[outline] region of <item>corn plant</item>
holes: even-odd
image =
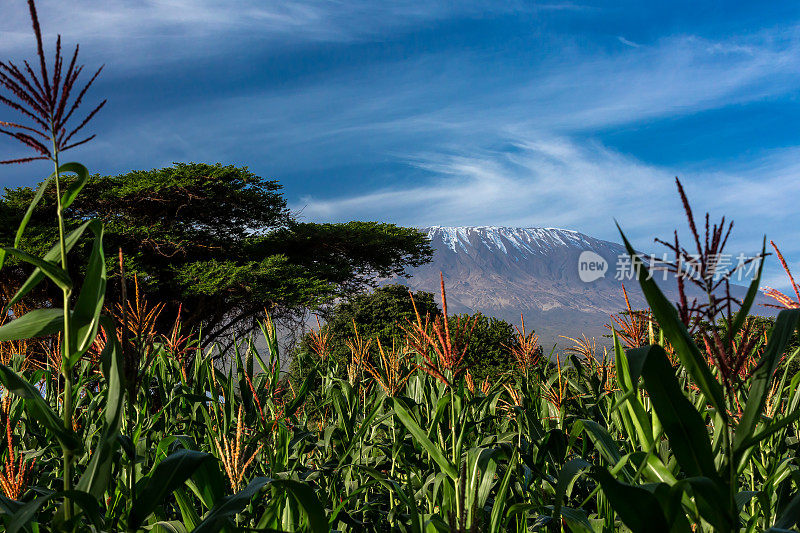
[[[722,251],[730,230],[723,221],[711,228],[706,216],[705,247],[701,242],[689,204],[678,183],[701,262],[699,279],[692,280],[705,289],[709,302],[691,307],[684,296],[676,309],[669,303],[623,233],[622,238],[639,272],[639,281],[654,316],[681,365],[676,373],[665,350],[658,343],[624,352],[615,336],[618,379],[623,395],[616,405],[628,436],[644,454],[634,475],[612,475],[611,471],[622,470],[618,452],[610,454],[612,468],[595,466],[592,472],[621,520],[633,530],[684,531],[690,523],[718,531],[730,531],[791,527],[799,518],[800,494],[774,503],[776,462],[786,461],[785,447],[772,440],[777,435],[785,436],[785,431],[800,418],[794,389],[784,387],[788,376],[784,373],[776,390],[773,386],[774,375],[793,331],[800,325],[800,312],[794,309],[781,311],[752,372],[743,380],[740,371],[755,345],[735,342],[745,330],[746,318],[759,288],[762,262],[742,302],[730,297],[729,274],[716,281],[712,274],[714,258]],[[700,331],[710,354],[706,357],[689,332],[699,315],[713,320],[722,315],[727,326],[725,333]],[[766,441],[774,442],[772,464],[752,461]],[[747,476],[766,482],[768,489],[743,490]],[[772,394],[786,407],[769,415],[764,410]],[[681,380],[690,380],[698,393],[692,398],[686,396]],[[761,513],[739,513],[755,497]],[[676,237],[672,250],[686,256]],[[721,286],[725,292],[721,297],[716,293]],[[670,449],[664,449],[663,435]],[[738,303],[736,313],[730,310]]]
[[[75,128],[66,127],[95,77],[70,100],[79,72],[74,57],[64,71],[58,41],[55,64],[47,68],[35,8],[30,3],[39,56],[39,69],[0,62],[0,84],[10,92],[0,98],[33,124],[1,122],[0,131],[36,150],[35,156],[13,160],[51,159],[55,170],[36,192],[12,246],[0,250],[0,269],[6,261],[25,261],[33,272],[20,288],[0,287],[5,309],[0,321],[0,421],[0,525],[9,531],[315,531],[465,532],[470,531],[783,531],[796,528],[800,514],[800,376],[789,373],[797,352],[786,349],[800,317],[791,297],[776,298],[785,308],[769,332],[761,332],[747,316],[758,290],[760,267],[743,301],[732,298],[727,280],[714,277],[714,258],[723,249],[731,228],[724,223],[706,227],[703,240],[681,188],[697,255],[703,258],[698,278],[678,280],[699,285],[709,302],[690,304],[681,285],[677,306],[668,302],[623,234],[650,310],[627,309],[611,318],[612,352],[585,336],[565,351],[544,356],[534,331],[519,328],[517,345],[508,347],[509,371],[475,384],[464,357],[474,322],[416,316],[390,344],[368,338],[353,324],[350,367],[344,368],[327,352],[331,331],[313,333],[307,352],[297,353],[297,377],[282,371],[277,328],[267,312],[259,325],[262,338],[237,338],[225,348],[205,345],[202,333],[184,328],[180,310],[166,335],[152,326],[163,306],[135,288],[131,300],[105,305],[106,266],[102,225],[93,220],[65,228],[64,214],[87,180],[88,170],[76,163],[61,164],[60,157],[102,104]],[[58,238],[48,253],[38,258],[25,252],[25,229],[33,210],[52,197]],[[59,290],[61,307],[28,310],[22,298],[46,280]],[[677,240],[667,243],[679,258],[691,255]]]

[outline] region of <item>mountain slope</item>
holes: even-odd
[[[476,226],[472,227],[435,227],[424,228],[435,251],[433,262],[407,271],[413,277],[402,282],[415,290],[426,290],[438,294],[440,271],[444,276],[450,312],[458,313],[480,311],[518,324],[523,313],[527,327],[536,329],[546,348],[558,341],[562,346],[566,341],[558,335],[574,337],[582,335],[600,337],[609,332],[603,325],[610,322],[608,314],[621,312],[625,307],[621,286],[624,281],[633,309],[646,309],[647,304],[635,280],[631,279],[629,268],[621,271],[628,279],[615,279],[618,265],[625,265],[627,256],[623,245],[593,238],[575,231],[552,228],[523,228]],[[587,257],[599,264],[605,262],[607,269],[604,276],[585,281],[594,277],[587,269]],[[674,280],[659,282],[670,300],[678,299]],[[579,264],[584,261],[584,281],[579,272]],[[743,294],[744,287],[736,287],[735,292]],[[756,308],[757,313],[769,314],[762,308]]]

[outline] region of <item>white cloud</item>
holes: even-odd
[[[732,214],[739,223],[736,246],[749,252],[765,231],[787,249],[787,256],[800,257],[800,243],[790,219],[800,199],[798,149],[764,153],[714,169],[663,168],[591,141],[598,130],[697,113],[796,92],[800,85],[800,30],[794,24],[716,40],[690,35],[667,35],[641,46],[621,36],[614,50],[597,49],[576,37],[548,34],[548,44],[514,61],[482,47],[416,55],[412,58],[337,70],[319,81],[289,82],[279,89],[256,89],[159,110],[155,94],[152,112],[123,119],[90,150],[111,152],[119,164],[137,167],[164,164],[178,160],[245,160],[270,176],[273,166],[318,171],[357,160],[365,166],[388,160],[405,164],[415,177],[413,184],[401,170],[385,185],[358,185],[359,193],[311,195],[292,201],[307,219],[378,219],[410,224],[489,224],[569,226],[603,238],[616,239],[615,216],[641,247],[650,247],[653,235],[665,236],[682,216],[672,179],[680,174],[698,210]],[[224,52],[264,41],[294,45],[317,41],[343,42],[383,38],[389,32],[424,26],[451,16],[480,16],[482,3],[427,2],[239,1],[234,10],[223,0],[76,1],[39,0],[45,31],[61,31],[67,40],[112,63],[150,65]],[[0,57],[15,56],[20,47],[32,50],[26,11],[4,5],[0,25]],[[567,3],[546,8],[577,8]]]
[[[627,46],[634,48],[639,48],[641,45],[637,43],[627,39],[626,38],[622,36],[618,36],[617,38],[619,42]]]
[[[507,140],[515,149],[446,154],[423,154],[407,163],[430,174],[425,185],[408,188],[390,188],[342,198],[319,199],[309,195],[296,204],[307,218],[345,218],[390,219],[403,224],[422,225],[498,224],[502,225],[590,227],[607,232],[613,227],[612,214],[635,219],[637,215],[654,211],[658,219],[669,220],[665,205],[659,199],[672,191],[671,172],[646,165],[596,144],[580,145],[565,138],[533,137]],[[644,204],[644,198],[656,198],[657,210]],[[634,206],[627,214],[615,212],[617,206]]]
[[[475,0],[454,3],[441,0],[426,2],[399,0],[391,2],[319,0],[121,0],[39,0],[36,5],[47,41],[54,41],[56,33],[61,33],[67,43],[80,43],[99,59],[136,65],[153,65],[247,49],[258,43],[343,42],[384,37],[386,33],[446,18],[484,16],[492,13],[530,10],[521,2],[489,4]],[[32,38],[27,5],[22,0],[4,4],[0,26],[0,56],[12,56],[31,49]],[[537,7],[538,11],[565,8],[575,9],[574,4],[557,4]]]
[[[744,170],[730,169],[712,174],[703,172],[679,173],[676,169],[648,165],[595,143],[580,144],[565,138],[532,138],[508,140],[517,148],[514,152],[503,151],[445,155],[426,155],[409,163],[430,172],[431,177],[426,185],[403,189],[390,188],[347,197],[320,199],[308,196],[294,205],[309,219],[343,220],[354,219],[386,220],[409,225],[470,225],[553,226],[575,229],[597,237],[620,241],[614,223],[615,218],[638,249],[657,253],[661,247],[652,243],[653,237],[669,238],[675,226],[687,238],[684,213],[674,184],[674,177],[680,174],[699,223],[705,210],[712,213],[712,222],[724,215],[738,222],[727,250],[733,254],[758,252],[764,233],[786,248],[787,255],[800,259],[800,253],[795,226],[786,224],[800,201],[798,149],[762,155],[761,163]],[[787,282],[774,263],[767,270],[767,281],[783,288]]]
[[[795,74],[800,68],[800,28],[793,27],[780,31],[763,31],[751,35],[730,37],[722,41],[713,41],[689,35],[667,36],[649,47],[627,48],[615,54],[577,52],[574,56],[561,54],[543,69],[545,75],[533,78],[526,84],[519,87],[513,97],[537,110],[546,109],[544,117],[537,115],[530,120],[540,126],[542,119],[553,128],[575,131],[643,121],[664,116],[677,117],[709,109],[755,101],[796,89],[800,86],[800,80]]]

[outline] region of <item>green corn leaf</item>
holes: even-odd
[[[330,531],[324,509],[313,490],[308,484],[293,480],[285,479],[279,480],[261,477],[253,480],[240,492],[222,499],[213,509],[206,514],[203,521],[194,529],[192,533],[215,533],[221,530],[228,518],[240,512],[250,501],[254,496],[261,492],[265,486],[270,485],[289,494],[303,510],[310,530],[315,533],[326,533]]]
[[[702,418],[691,402],[686,398],[663,348],[657,344],[647,347],[628,350],[627,355],[634,382],[638,380],[639,374],[643,377],[646,389],[657,414],[669,439],[670,445],[677,460],[685,472],[690,476],[703,476],[713,479],[717,479],[715,464],[706,426]]]
[[[621,345],[618,338],[614,332],[615,363],[617,370],[617,382],[625,393],[618,403],[628,410],[629,418],[635,429],[638,437],[640,447],[647,449],[652,446],[654,433],[650,418],[638,396],[638,376],[632,376],[630,371],[628,358]]]
[[[64,313],[63,309],[57,308],[49,309],[37,309],[29,312],[7,323],[0,327],[0,341],[9,341],[24,340],[44,336],[52,335],[63,330]]]
[[[383,401],[376,401],[374,406],[360,425],[358,430],[350,441],[350,443],[347,449],[341,456],[339,463],[339,468],[343,465],[345,461],[350,455],[354,448],[358,445],[363,444],[363,439],[366,432],[372,428],[372,423],[383,405]]]
[[[58,168],[60,173],[64,173],[71,172],[77,174],[77,179],[71,182],[62,196],[61,201],[61,206],[63,210],[67,209],[76,198],[89,179],[89,174],[87,169],[82,164],[75,162],[71,162],[62,165]]]
[[[184,484],[205,461],[216,460],[209,454],[192,450],[181,449],[175,452],[162,461],[152,470],[147,479],[144,488],[134,501],[129,516],[129,527],[134,529],[138,528],[163,500],[177,488]]]
[[[189,531],[185,525],[178,521],[160,521],[155,523],[151,526],[147,526],[146,530],[153,531],[159,533],[163,531],[167,533],[187,533]]]
[[[216,503],[224,497],[224,489],[226,482],[221,472],[219,463],[215,461],[208,461],[201,464],[194,473],[190,479],[186,481],[187,485],[207,509],[211,509]]]
[[[590,468],[592,465],[586,461],[580,458],[574,458],[567,462],[561,469],[558,476],[555,491],[556,492],[554,509],[553,510],[553,519],[557,522],[560,520],[562,507],[568,489],[572,484],[575,478],[579,476],[581,472]]]
[[[654,494],[643,488],[629,485],[619,482],[604,467],[594,467],[590,474],[600,485],[614,510],[625,525],[635,532],[669,533],[670,528],[661,506]]]
[[[744,450],[758,443],[781,430],[791,425],[800,420],[800,409],[797,409],[790,414],[774,422],[752,437],[742,443],[741,448]]]
[[[800,523],[800,494],[794,495],[794,497],[784,509],[783,512],[776,522],[774,527],[787,530]]]
[[[303,382],[297,394],[287,406],[285,410],[285,417],[289,418],[294,415],[297,410],[303,404],[309,392],[312,383],[316,375],[316,370],[314,367]]]
[[[332,403],[341,423],[340,427],[344,432],[347,438],[348,443],[352,440],[353,432],[353,421],[351,415],[350,417],[347,403],[340,389],[338,388],[331,389]]]
[[[267,315],[267,320],[258,321],[258,325],[261,331],[270,354],[270,361],[279,361],[279,348],[276,324],[271,320],[269,315]],[[271,372],[270,365],[266,364],[258,351],[254,350],[259,360],[259,363],[265,373],[269,374]],[[275,372],[279,371],[279,365],[275,365]],[[278,376],[273,374],[273,384]]]
[[[97,335],[106,292],[107,275],[103,247],[103,225],[98,221],[92,221],[89,226],[95,235],[93,246],[91,251],[84,281],[73,312],[73,326],[75,330],[73,337],[75,345],[70,356],[69,367],[72,367],[91,346]]]
[[[19,247],[26,227],[29,222],[36,207],[50,183],[54,179],[54,174],[52,174],[41,183],[28,207],[24,216],[18,227],[15,238],[14,243],[15,248]],[[6,253],[5,251],[0,251],[0,269],[4,265]]]
[[[497,467],[497,461],[495,460],[496,450],[484,448],[476,448],[467,452],[467,457],[469,477],[468,501],[466,507],[471,508],[475,505],[477,509],[483,508],[495,483],[495,474]]]
[[[111,484],[114,454],[119,444],[119,430],[124,412],[124,396],[125,392],[121,355],[121,347],[116,337],[114,323],[110,318],[101,317],[103,327],[110,333],[106,346],[100,356],[102,373],[106,382],[105,393],[105,404],[103,410],[104,421],[100,440],[94,450],[87,466],[76,487],[77,489],[90,493],[96,498],[100,499]]]
[[[0,364],[0,381],[11,393],[23,398],[23,405],[29,417],[36,420],[49,431],[53,434],[64,448],[77,452],[82,448],[82,440],[71,430],[66,430],[61,420],[42,397],[37,389],[6,366]]]
[[[73,285],[72,281],[68,273],[59,266],[54,263],[32,255],[16,248],[7,247],[2,249],[8,254],[37,267],[41,271],[57,285],[61,290],[70,290]]]
[[[22,506],[11,518],[8,529],[8,533],[16,533],[28,528],[29,525],[41,508],[51,501],[67,497],[81,508],[94,525],[97,531],[104,531],[103,525],[104,521],[97,500],[89,494],[78,490],[63,491],[55,492],[46,495],[40,496]]]
[[[23,504],[9,498],[2,494],[0,494],[0,517],[4,514],[8,515],[12,515],[21,508]]]
[[[735,501],[737,508],[741,511],[743,507],[759,494],[758,491],[741,491],[735,495]]]
[[[255,345],[252,338],[247,341],[251,352],[255,357],[264,374],[265,375],[270,377],[268,382],[270,387],[273,387],[279,382],[280,366],[279,364],[274,365],[274,367],[267,363]],[[264,327],[259,321],[259,326],[264,332]],[[272,362],[272,355],[270,360]]]
[[[648,454],[646,460],[646,466],[644,472],[647,477],[655,482],[666,483],[672,485],[677,481],[673,473],[658,456],[652,454]]]
[[[729,504],[727,491],[717,482],[711,479],[703,477],[690,477],[680,482],[690,486],[695,500],[697,504],[697,508],[703,518],[713,526],[715,531],[730,531],[734,529],[734,525],[737,520],[737,516],[732,516],[730,512],[726,512]]]
[[[541,505],[526,503],[515,503],[508,508],[507,515],[507,519],[520,515],[526,515],[541,509]],[[542,531],[547,525],[552,523],[552,518],[549,516],[543,515],[533,516],[533,519],[528,521],[527,524],[530,529],[534,531]],[[592,529],[587,533],[593,533]],[[582,531],[580,528],[576,531]]]
[[[667,338],[675,350],[676,354],[708,401],[724,419],[728,418],[722,389],[720,385],[714,378],[706,362],[685,326],[681,321],[675,308],[667,299],[650,275],[648,270],[618,225],[618,229],[638,275],[639,283],[656,320]]]
[[[194,507],[193,503],[183,488],[177,488],[174,492],[181,516],[186,528],[191,528],[193,529],[200,523],[201,519]]]
[[[436,438],[437,433],[439,430],[445,415],[448,411],[448,409],[451,399],[450,395],[446,394],[439,398],[434,415],[429,422],[429,428],[427,432],[428,439],[432,440]]]
[[[88,171],[82,164],[74,163],[68,163],[59,167],[59,172],[73,172],[78,175],[78,179],[73,182],[67,189],[62,197],[61,203],[62,209],[66,209],[75,199],[88,180],[89,176]],[[19,247],[24,232],[29,222],[36,207],[42,198],[45,191],[55,177],[55,172],[41,183],[27,209],[19,226],[15,237],[14,244],[15,248]],[[0,250],[0,269],[4,264],[6,252]]]
[[[653,494],[659,503],[668,521],[668,525],[671,532],[678,533],[682,533],[692,530],[686,518],[686,513],[682,506],[682,501],[689,499],[684,495],[685,485],[681,483],[670,486],[666,484],[660,483],[653,486],[651,485]]]
[[[316,533],[328,533],[330,530],[325,514],[325,510],[310,485],[298,481],[286,479],[272,480],[272,486],[287,492],[296,500],[303,510],[310,530]]]
[[[506,505],[506,496],[510,485],[512,473],[515,471],[519,451],[515,448],[504,475],[494,501],[491,513],[489,532],[496,533],[502,530],[504,510]]]
[[[399,483],[389,479],[384,475],[373,468],[367,466],[355,464],[354,467],[364,472],[379,482],[382,486],[395,493],[403,504],[407,507],[411,524],[411,533],[421,533],[425,530],[424,519],[419,513],[418,507],[413,495],[407,494]]]
[[[758,366],[750,379],[750,390],[742,418],[737,427],[734,439],[734,448],[737,455],[741,455],[746,449],[745,444],[754,444],[750,438],[753,434],[760,419],[767,399],[775,370],[795,330],[800,327],[800,309],[788,309],[780,312],[772,329],[769,334],[767,345]]]
[[[749,287],[745,297],[739,310],[735,316],[731,327],[726,334],[726,343],[730,341],[739,332],[748,316],[756,296],[758,294],[761,281],[762,273],[766,255],[766,237],[765,235],[762,245],[761,259],[758,263],[758,269],[756,274]]]
[[[6,309],[17,302],[39,284],[45,277],[43,272],[37,267],[14,295],[6,306]],[[68,234],[64,239],[65,249],[68,253],[80,239],[84,232],[94,222],[89,220]],[[56,243],[43,257],[44,260],[52,263],[57,262],[60,258],[60,244]]]
[[[248,382],[248,376],[250,379],[250,383],[252,383],[252,375],[248,375],[246,367],[243,363],[242,356],[240,352],[240,344],[237,340],[233,345],[234,354],[233,354],[236,365],[236,373],[238,380],[239,395],[245,412],[250,412],[253,405],[253,393]]]
[[[579,434],[581,430],[584,430],[604,459],[612,466],[618,463],[622,457],[618,448],[608,431],[593,420],[584,419],[577,421],[572,434]]]
[[[401,422],[412,435],[417,442],[431,457],[439,466],[444,473],[454,480],[458,479],[458,472],[456,468],[446,456],[442,449],[429,439],[426,433],[415,420],[411,414],[400,401],[394,399],[392,404],[396,415]]]
[[[595,530],[592,526],[584,511],[580,509],[574,509],[566,507],[561,508],[561,516],[567,524],[571,532],[590,533],[594,533]]]

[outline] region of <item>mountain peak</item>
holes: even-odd
[[[573,230],[553,228],[492,226],[431,226],[423,229],[434,246],[441,243],[454,252],[458,253],[484,247],[503,253],[523,257],[545,254],[554,249],[563,248],[592,250],[603,244],[610,244],[592,238]]]
[[[565,342],[561,335],[577,338],[583,334],[602,341],[608,333],[609,314],[621,312],[627,307],[621,286],[624,281],[630,304],[634,309],[644,309],[649,306],[636,281],[628,277],[618,278],[619,259],[627,257],[626,249],[618,243],[597,239],[573,230],[549,228],[492,226],[433,226],[421,229],[429,237],[434,253],[433,262],[407,270],[410,278],[401,280],[413,290],[423,290],[439,294],[439,274],[444,277],[450,311],[458,313],[479,311],[518,324],[522,313],[526,323],[536,331],[545,346]],[[579,273],[581,257],[584,251],[591,251],[608,266],[603,276],[584,282]],[[669,300],[676,301],[678,297],[675,283],[670,280],[659,284]],[[747,288],[735,286],[732,290],[737,297],[743,297]]]

